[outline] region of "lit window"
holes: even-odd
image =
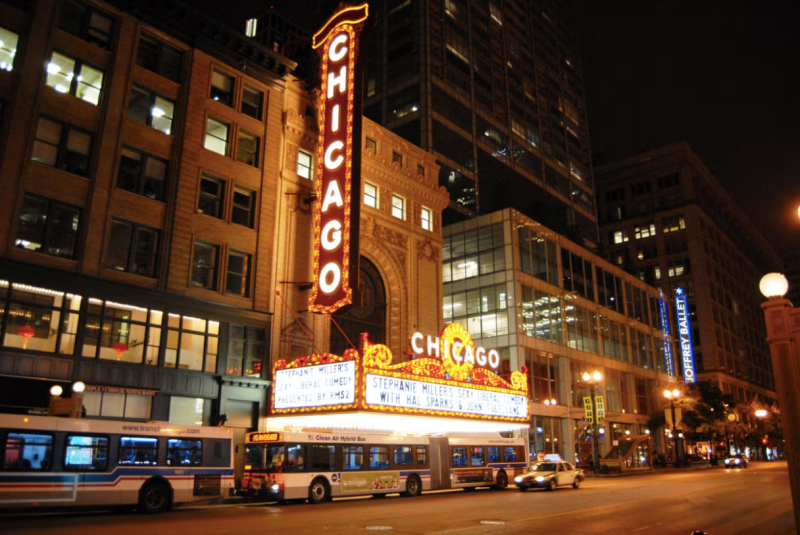
[[[214,70],[212,74],[211,91],[210,98],[227,106],[232,106],[233,101],[234,78],[218,71]]]
[[[252,377],[261,377],[262,365],[262,358],[265,339],[265,330],[253,327],[248,327],[231,324],[229,328],[229,340],[227,364],[225,374]]]
[[[421,214],[421,225],[424,230],[431,231],[432,229],[432,215],[431,210],[425,207],[422,207]]]
[[[68,0],[61,4],[59,27],[64,30],[86,41],[106,49],[109,48],[113,26],[113,19],[101,12],[84,4]]]
[[[264,93],[261,91],[248,86],[244,86],[243,90],[241,108],[242,113],[258,120],[262,120],[262,110]]]
[[[405,219],[405,199],[398,195],[393,194],[392,199],[392,215],[397,218],[403,220]]]
[[[237,160],[251,166],[255,167],[259,167],[259,152],[260,138],[256,136],[243,131],[239,129],[238,135]]]
[[[298,151],[297,168],[297,174],[301,177],[308,179],[312,179],[312,157],[310,153],[300,150]]]
[[[378,190],[376,186],[372,184],[365,182],[364,185],[364,203],[369,206],[374,208],[378,208]]]
[[[240,225],[250,228],[254,227],[255,204],[256,194],[255,192],[245,188],[236,186],[234,190],[233,205],[231,217],[231,222]]]
[[[19,38],[18,34],[12,32],[4,28],[0,27],[0,70],[12,71],[13,67],[14,59],[16,55]]]
[[[198,212],[215,218],[222,219],[223,215],[224,203],[225,181],[204,173],[201,178],[200,189],[198,204]]]
[[[70,125],[57,122],[51,119],[41,117],[38,124],[31,159],[38,163],[66,171],[81,176],[88,176],[92,141],[91,134],[81,131]]]
[[[629,240],[624,230],[613,231],[613,242],[616,244],[625,242],[629,241]]]
[[[192,265],[191,286],[213,290],[217,290],[217,268],[219,253],[219,246],[199,241],[195,241]]]
[[[650,237],[655,236],[656,232],[656,228],[654,223],[648,223],[650,224],[639,225],[635,226],[635,239],[641,239]]]
[[[54,51],[46,68],[47,74],[46,85],[61,93],[68,94],[79,98],[94,105],[99,103],[103,80],[103,72]]]
[[[682,230],[686,228],[685,224],[685,220],[683,216],[675,216],[671,217],[663,218],[663,232],[666,233]]]
[[[135,86],[132,89],[128,110],[128,116],[131,120],[147,125],[168,135],[171,135],[171,126],[174,115],[174,102],[140,86]]]
[[[142,33],[140,37],[137,59],[137,64],[170,80],[177,83],[180,83],[181,66],[183,59],[183,53],[179,50],[165,43],[154,37]]]
[[[227,293],[231,293],[241,297],[249,297],[251,255],[231,250],[228,256],[228,261],[226,283],[225,289]]]
[[[215,119],[208,117],[207,122],[206,133],[203,147],[224,156],[227,155],[230,125]]]

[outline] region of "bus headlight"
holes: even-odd
[[[271,486],[271,491],[274,492],[278,492],[280,488],[279,484],[276,483]]]

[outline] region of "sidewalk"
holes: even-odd
[[[657,466],[650,469],[637,469],[620,472],[595,473],[589,468],[583,468],[586,477],[597,477],[601,478],[608,477],[621,477],[652,474],[663,474],[670,473],[712,469],[727,469],[721,459],[716,466],[712,466],[709,462],[691,463],[690,465],[679,468],[674,467],[674,465],[668,465],[667,467]],[[752,468],[756,468],[761,465],[770,464],[782,461],[750,461],[748,469]]]

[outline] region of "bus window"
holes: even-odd
[[[286,447],[288,459],[286,469],[290,471],[301,471],[305,469],[303,452],[304,446],[301,444],[293,444]]]
[[[426,466],[428,463],[427,446],[421,445],[416,447],[416,457],[418,466]]]
[[[313,444],[311,447],[311,468],[316,471],[330,471],[336,469],[335,458],[335,446],[331,445]]]
[[[487,448],[488,458],[488,463],[494,463],[501,462],[501,456],[499,447],[491,446]]]
[[[402,466],[409,466],[413,464],[412,452],[412,448],[409,446],[394,446],[394,464]]]
[[[245,461],[246,469],[256,471],[260,471],[264,469],[264,465],[263,458],[266,447],[258,444],[250,444],[246,446]]]
[[[513,446],[505,446],[504,449],[504,458],[505,462],[516,462],[517,458],[516,452],[516,448]]]
[[[484,449],[483,447],[471,447],[471,453],[470,466],[484,466],[485,462]]]
[[[46,471],[52,469],[53,447],[53,439],[51,435],[25,433],[10,431],[7,436],[3,466],[3,471]]]
[[[153,466],[157,464],[157,439],[152,437],[130,437],[120,436],[118,462],[119,465],[132,465]]]
[[[371,446],[369,452],[369,465],[370,469],[389,469],[389,457],[388,446]]]
[[[168,439],[167,454],[167,465],[172,466],[198,466],[202,465],[202,440],[174,439]]]
[[[72,435],[68,435],[66,444],[67,446],[65,455],[64,466],[66,470],[89,471],[106,471],[108,462],[108,437]]]
[[[466,455],[466,448],[462,447],[454,447],[452,455],[453,461],[453,467],[462,467],[467,466]]]
[[[363,446],[344,446],[343,457],[343,470],[360,470],[363,466],[363,461],[364,457],[363,452]]]
[[[265,446],[264,469],[268,472],[282,472],[286,466],[285,461],[286,461],[285,446],[282,444],[270,444]]]

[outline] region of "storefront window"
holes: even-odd
[[[265,335],[264,329],[235,325],[231,325],[229,329],[229,335],[228,356],[225,374],[251,377],[261,377],[262,365],[262,357]]]
[[[161,325],[163,313],[135,306],[90,298],[82,356],[139,364],[145,362],[150,365],[157,365],[161,334]]]
[[[175,368],[200,371],[215,372],[218,352],[219,328],[218,322],[174,314],[169,314],[166,351],[165,352],[165,366]]]
[[[533,416],[529,433],[531,461],[543,460],[545,455],[553,453],[563,455],[561,444],[561,419],[557,418]]]
[[[12,284],[10,293],[8,281],[0,281],[0,318],[7,309],[8,318],[3,339],[3,346],[54,353],[73,354],[81,297],[23,284]]]

